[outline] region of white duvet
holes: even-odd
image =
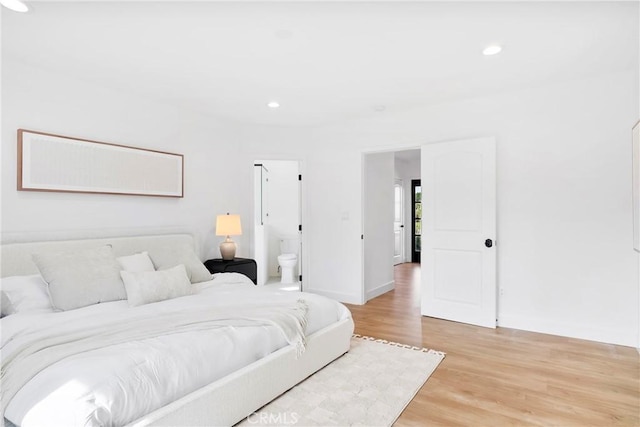
[[[37,374],[19,390],[8,403],[4,416],[12,423],[26,427],[35,426],[87,426],[124,425],[136,419],[257,360],[288,344],[282,329],[274,325],[236,322],[232,322],[234,326],[222,326],[211,329],[183,332],[126,342],[70,356],[49,366]],[[238,283],[235,275],[220,275],[213,281],[194,285],[197,289],[194,295],[132,308],[124,301],[111,302],[59,313],[44,312],[12,315],[1,319],[2,347],[4,353],[29,330],[39,325],[60,326],[91,320],[102,319],[106,322],[132,310],[144,311],[161,317],[163,312],[178,308],[187,311],[203,304],[229,312],[235,306],[239,311],[248,304],[275,305],[293,304],[301,298],[308,307],[306,335],[310,334],[351,315],[344,306],[332,300],[313,294],[272,290]]]

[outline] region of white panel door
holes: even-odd
[[[495,141],[492,137],[478,139],[435,143],[422,146],[422,256],[421,260],[422,292],[421,311],[423,315],[494,328],[496,324],[496,249],[494,244],[496,227],[496,156]]]

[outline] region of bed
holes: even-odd
[[[254,286],[247,278],[231,272],[192,284],[190,294],[131,307],[131,299],[107,301],[61,311],[43,308],[12,313],[2,318],[2,405],[5,424],[20,425],[124,425],[135,426],[158,425],[233,425],[347,351],[354,328],[350,313],[343,305],[318,295],[270,290]],[[11,278],[37,275],[39,271],[33,260],[33,254],[54,254],[88,250],[108,245],[118,259],[128,259],[146,251],[154,261],[166,256],[167,248],[195,248],[194,238],[187,234],[162,235],[3,244],[1,256],[3,283]]]

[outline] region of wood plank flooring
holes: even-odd
[[[612,345],[503,328],[489,329],[420,316],[420,265],[407,263],[396,266],[396,289],[370,301],[362,306],[349,305],[355,321],[355,333],[443,351],[448,355],[397,421],[395,426],[524,426],[640,426],[640,358],[635,348]]]

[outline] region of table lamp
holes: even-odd
[[[228,213],[225,215],[218,215],[216,221],[216,236],[226,236],[226,238],[220,245],[220,252],[223,260],[233,260],[236,252],[236,243],[231,240],[229,236],[236,235],[242,235],[240,215],[231,215]]]

